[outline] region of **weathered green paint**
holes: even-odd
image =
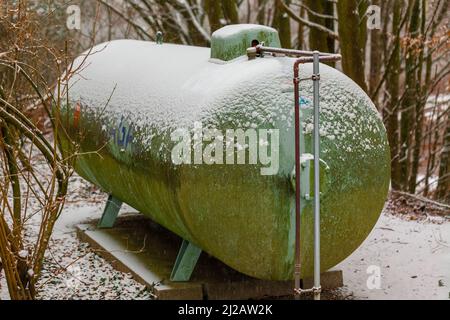
[[[70,119],[64,126],[71,137],[82,144],[75,169],[80,175],[185,239],[238,271],[261,279],[284,280],[294,278],[295,194],[291,182],[294,160],[292,59],[267,57],[249,61],[241,59],[225,64],[209,62],[209,49],[164,44],[160,45],[139,41],[113,41],[106,46],[102,45],[94,49],[98,52],[87,59],[87,66],[70,80],[69,109],[63,109],[62,119]],[[344,259],[360,245],[374,226],[383,207],[389,185],[390,163],[389,150],[383,124],[370,100],[351,80],[332,68],[321,64],[321,125],[328,132],[321,137],[321,159],[330,169],[322,170],[327,187],[321,196],[321,236],[322,271],[329,269]],[[171,161],[171,151],[175,144],[170,138],[170,133],[183,126],[193,127],[193,121],[201,121],[204,127],[210,126],[222,131],[231,128],[249,128],[252,123],[258,128],[280,129],[279,172],[272,176],[261,176],[261,164],[227,165],[174,165]],[[302,201],[302,277],[311,276],[313,265],[313,218],[312,201]],[[301,82],[300,95],[306,102],[301,106],[304,125],[303,152],[312,153],[311,134],[307,129],[311,121],[312,82]],[[78,129],[73,127],[73,106],[80,101],[83,105]],[[301,67],[301,78],[311,75],[312,67],[308,64]],[[67,141],[61,140],[62,149],[68,150]]]
[[[113,227],[121,207],[122,203],[122,201],[118,200],[118,199],[111,195],[109,195],[106,204],[101,218],[98,223],[98,227],[101,228],[111,228]]]
[[[192,274],[202,251],[202,250],[193,244],[185,240],[183,240],[182,244],[178,253],[171,275],[170,280],[173,281],[189,281]]]
[[[247,25],[230,25],[220,29],[213,33],[211,39],[211,58],[219,59],[225,61],[231,60],[246,54],[246,50],[250,47],[253,40],[257,40],[261,43],[264,42],[265,46],[276,47],[281,47],[278,32],[274,29],[269,27],[249,24]]]

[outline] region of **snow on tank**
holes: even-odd
[[[246,49],[255,37],[269,46],[280,46],[278,37],[271,28],[245,25],[225,27],[213,34],[212,49],[129,40],[114,41],[97,46],[87,58],[82,56],[75,61],[75,66],[86,58],[85,66],[69,80],[68,118],[72,119],[76,104],[81,106],[81,117],[78,126],[71,120],[63,126],[82,145],[75,169],[80,175],[240,272],[262,279],[283,280],[294,278],[295,194],[291,182],[295,161],[294,144],[293,58],[268,56],[249,61],[245,55]],[[321,65],[320,97],[321,115],[321,158],[328,166],[327,187],[321,196],[321,241],[322,269],[327,270],[343,260],[359,246],[374,226],[383,206],[389,185],[390,159],[385,129],[376,109],[365,92],[344,74],[326,65]],[[171,133],[178,128],[194,128],[196,121],[206,128],[215,128],[222,132],[229,129],[279,129],[279,168],[275,175],[261,176],[262,164],[189,164],[175,165],[171,160],[171,152],[176,144],[171,138]],[[312,201],[304,200],[302,214],[302,245],[303,277],[312,274],[313,227]],[[313,92],[311,80],[299,83],[304,136],[304,153],[311,153],[312,106]],[[312,75],[312,64],[300,66],[300,79]],[[231,61],[218,63],[218,59]]]

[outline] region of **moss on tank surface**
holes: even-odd
[[[265,46],[276,47],[281,47],[278,33],[275,29],[265,26],[250,24],[241,24],[239,25],[232,25],[226,26],[214,32],[211,38],[211,58],[227,61],[232,60],[246,54],[246,49],[252,46],[252,41],[256,40],[260,43],[264,42]]]
[[[69,110],[77,103],[82,103],[79,129],[84,137],[76,167],[80,175],[240,272],[260,279],[281,280],[292,279],[294,266],[295,200],[290,175],[294,167],[294,113],[292,71],[294,59],[285,57],[268,57],[249,61],[245,57],[226,64],[219,64],[209,61],[209,49],[123,40],[100,45],[86,61],[86,67],[70,79]],[[321,158],[329,166],[328,187],[321,199],[321,241],[322,271],[331,268],[351,254],[366,238],[380,215],[389,188],[390,158],[385,129],[375,107],[368,97],[351,79],[326,65],[321,65]],[[279,169],[275,176],[260,175],[260,165],[174,165],[171,160],[171,151],[176,143],[170,139],[170,133],[179,128],[193,128],[195,121],[222,131],[231,128],[278,128],[280,136]],[[311,276],[313,268],[313,222],[312,201],[303,201],[302,220],[302,244],[303,276]],[[311,126],[312,82],[304,81],[299,85],[302,104],[303,133],[305,137],[304,152],[311,152]],[[308,64],[300,68],[301,79],[312,74],[312,66]],[[75,139],[79,137],[69,121],[65,126]]]

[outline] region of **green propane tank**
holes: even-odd
[[[207,48],[129,40],[118,40],[98,45],[75,60],[74,65],[77,69],[68,82],[68,104],[61,108],[64,129],[80,146],[75,169],[81,176],[236,270],[259,279],[282,280],[293,279],[295,234],[294,145],[294,125],[293,58],[267,55],[248,60],[245,49],[258,42],[273,47],[281,46],[275,29],[256,25],[231,25],[216,31],[212,37],[211,49]],[[321,182],[321,266],[324,271],[334,266],[351,254],[365,239],[378,219],[387,194],[390,178],[390,155],[385,129],[377,111],[366,93],[344,74],[326,65],[320,64],[320,92]],[[302,165],[306,179],[302,177],[302,277],[312,276],[313,268],[313,198],[311,177],[313,81],[301,81],[300,86],[300,101],[302,125]],[[300,78],[311,77],[312,64],[300,65]],[[63,150],[70,150],[67,139],[60,140]]]

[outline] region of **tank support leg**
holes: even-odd
[[[110,194],[106,203],[106,205],[101,218],[97,226],[99,228],[112,228],[115,222],[120,209],[123,202],[119,200],[112,195]]]
[[[183,240],[182,244],[178,253],[170,278],[171,281],[189,281],[190,278],[200,256],[202,250],[193,244],[186,240]]]

